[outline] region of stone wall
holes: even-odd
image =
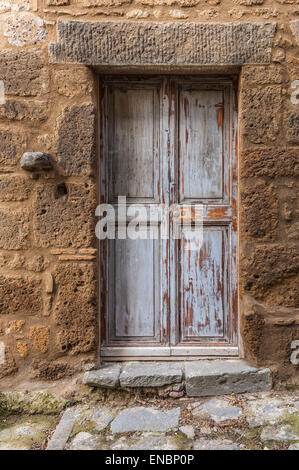
[[[240,241],[240,309],[241,331],[245,357],[254,365],[271,367],[278,382],[298,383],[298,367],[290,362],[292,340],[299,340],[298,250],[299,214],[298,194],[299,190],[299,115],[294,82],[299,79],[299,0],[2,0],[0,4],[0,355],[4,350],[5,362],[0,367],[0,377],[4,387],[11,376],[25,380],[55,380],[90,367],[98,356],[97,253],[94,231],[98,188],[97,173],[97,77],[88,65],[103,65],[104,47],[99,37],[97,59],[91,54],[89,62],[78,56],[78,44],[66,36],[79,26],[71,21],[86,22],[88,34],[76,35],[86,43],[86,38],[113,22],[122,30],[124,22],[134,31],[138,28],[151,29],[149,23],[157,23],[155,29],[177,30],[175,25],[179,23],[182,30],[211,31],[229,31],[224,42],[232,54],[221,63],[240,67],[239,101]],[[54,169],[31,172],[20,169],[20,158],[25,151],[41,151],[51,155]],[[175,54],[159,65],[177,65],[186,52],[193,53],[193,65],[217,65],[217,55],[208,64],[199,42],[187,46],[184,38],[181,55]],[[262,31],[259,37],[250,32],[245,24],[259,24],[252,29]],[[168,36],[170,45],[183,36],[176,34]],[[241,36],[232,35],[235,29],[243,32]],[[274,35],[266,42],[272,30]],[[209,40],[205,47],[212,47]]]

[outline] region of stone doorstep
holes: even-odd
[[[187,396],[193,397],[222,395],[236,393],[267,391],[272,388],[271,369],[259,369],[252,367],[242,360],[198,360],[200,361],[176,362],[139,361],[119,363],[113,362],[103,364],[100,369],[86,372],[83,378],[83,383],[90,386],[116,389],[155,388],[179,384],[184,384]]]

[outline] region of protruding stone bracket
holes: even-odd
[[[272,45],[277,23],[200,23],[178,22],[168,23],[140,22],[100,22],[58,21],[58,42],[49,44],[50,60],[55,63],[60,62],[72,62],[95,66],[171,66],[220,66],[239,65],[256,63],[263,64],[270,64]]]
[[[27,171],[44,170],[48,170],[53,168],[53,164],[51,160],[50,155],[47,154],[42,152],[26,152],[22,155],[20,163],[21,168]]]

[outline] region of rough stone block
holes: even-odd
[[[46,353],[48,350],[50,338],[50,334],[49,329],[48,327],[40,326],[33,326],[35,327],[30,327],[29,336],[32,339],[34,348],[41,353]]]
[[[116,388],[119,384],[119,379],[121,368],[121,363],[108,363],[101,365],[100,369],[96,370],[89,371],[84,374],[83,381],[84,384],[96,387],[112,388]]]
[[[55,381],[63,378],[68,376],[72,376],[73,372],[74,372],[72,368],[69,364],[61,362],[49,361],[34,360],[31,365],[34,371],[34,378],[50,381]]]
[[[44,56],[42,52],[34,50],[32,51],[12,51],[7,50],[0,52],[0,80],[4,81],[5,96],[13,95],[20,96],[37,96],[47,91],[48,87],[48,78],[46,70],[44,67]]]
[[[52,62],[74,62],[92,65],[219,65],[241,65],[245,63],[270,63],[271,48],[276,27],[276,23],[196,23],[178,22],[172,23],[102,22],[58,21],[58,43],[49,45]],[[114,38],[113,44],[110,37]]]
[[[37,246],[44,247],[66,247],[70,248],[89,247],[94,243],[95,237],[95,208],[97,203],[94,184],[85,182],[87,183],[50,183],[46,185],[39,185],[36,189],[36,202],[35,202],[33,223],[34,229],[34,236]]]
[[[282,70],[281,66],[276,64],[274,65],[269,65],[265,66],[261,65],[247,65],[242,68],[242,73],[241,78],[244,86],[253,85],[270,85],[281,84],[283,79]]]
[[[41,41],[45,41],[47,34],[44,23],[43,19],[31,13],[27,12],[17,13],[13,13],[6,16],[4,22],[4,36],[6,36],[9,43],[16,46],[22,46],[30,44],[35,44]]]
[[[0,364],[0,380],[4,377],[8,376],[18,371],[15,360],[11,352],[10,348],[6,346],[4,350],[5,352],[5,359],[3,364]],[[3,404],[1,403],[0,403],[1,406]]]
[[[21,314],[32,315],[36,314],[42,310],[41,285],[41,281],[35,278],[24,276],[25,277],[17,276],[13,276],[1,274],[0,277],[0,314]]]
[[[261,86],[254,88],[243,88],[241,95],[241,134],[246,137],[250,143],[261,144],[267,144],[276,141],[281,125],[281,109],[282,105],[281,90],[280,86],[274,85],[276,86]]]
[[[111,425],[111,431],[113,434],[118,433],[141,431],[151,431],[164,432],[177,428],[179,423],[180,408],[175,408],[165,411],[163,411],[151,408],[135,407],[123,410],[117,415]]]
[[[75,64],[69,64],[66,68],[55,70],[54,73],[55,87],[60,95],[70,98],[81,96],[87,97],[89,94],[89,97],[94,89],[94,77],[92,71],[86,66]]]
[[[276,194],[274,186],[269,184],[264,180],[259,180],[254,182],[250,181],[242,184],[241,193],[240,229],[244,237],[250,236],[255,238],[274,239],[276,235],[276,230],[278,226],[279,218],[278,200]]]
[[[16,166],[18,159],[18,154],[20,151],[22,143],[22,136],[14,134],[5,130],[0,130],[0,166]]]
[[[250,366],[243,361],[220,360],[210,361],[202,360],[204,361],[191,361],[185,363],[186,392],[188,396],[208,396],[229,394],[234,393],[255,392],[269,390],[271,389],[271,374],[269,369],[259,370]]]
[[[76,106],[66,109],[58,128],[58,146],[57,153],[59,166],[61,167],[66,175],[89,175],[93,174],[95,170],[96,136],[96,112],[94,106],[91,104],[83,106]]]
[[[21,176],[8,176],[0,175],[0,201],[22,201],[28,199],[30,192],[30,185],[27,179]]]
[[[47,0],[47,5],[50,6],[55,6],[68,5],[70,4],[70,0]]]
[[[286,130],[288,143],[298,145],[299,143],[299,113],[297,110],[296,105],[293,105],[291,109],[291,106],[285,113],[284,119]]]
[[[276,285],[280,285],[282,282],[286,282],[286,288],[292,277],[298,273],[299,267],[299,254],[298,249],[295,245],[289,246],[285,246],[278,244],[273,244],[269,245],[259,245],[247,258],[247,260],[242,263],[243,267],[242,271],[241,284],[249,294],[258,299],[262,299],[266,297]]]
[[[51,169],[53,166],[50,156],[50,155],[47,154],[42,152],[26,152],[22,155],[20,164],[22,169],[29,171]]]
[[[298,46],[299,44],[299,20],[295,20],[290,22],[290,26],[293,34],[296,40]]]
[[[299,159],[298,150],[294,148],[273,148],[267,148],[241,151],[240,164],[240,172],[241,177],[257,177],[261,176],[273,178],[281,176],[283,177],[294,176],[299,176]]]
[[[29,244],[29,213],[27,209],[13,209],[6,207],[2,207],[0,210],[0,248],[7,249],[7,250],[14,249],[19,249],[27,247]]]
[[[54,308],[54,317],[57,327],[56,339],[59,349],[63,352],[70,352],[74,354],[82,352],[87,352],[95,348],[97,343],[97,320],[98,316],[97,303],[97,283],[95,269],[93,264],[80,262],[74,263],[61,263],[57,265],[54,275],[55,284],[57,293]]]
[[[45,102],[39,102],[35,101],[33,102],[12,100],[8,100],[2,105],[0,105],[0,119],[3,119],[19,121],[42,121],[46,120],[47,116],[47,106]]]
[[[120,385],[123,387],[159,387],[170,384],[181,382],[183,377],[181,364],[173,362],[133,362],[125,364],[120,377]]]

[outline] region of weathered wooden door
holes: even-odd
[[[101,355],[108,357],[223,356],[237,355],[237,208],[236,204],[237,186],[237,172],[235,147],[236,135],[236,117],[233,80],[223,79],[173,78],[107,77],[102,81],[101,96],[101,201],[115,206],[117,221],[114,239],[100,241],[101,265]],[[132,221],[130,211],[116,205],[119,196],[126,197],[127,208],[131,204],[139,204],[144,207],[137,226],[139,235],[134,239],[127,236],[126,229]],[[190,250],[190,241],[198,234],[199,244]]]

